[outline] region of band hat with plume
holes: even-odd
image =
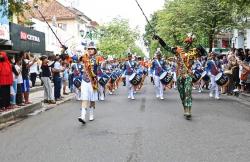
[[[96,49],[95,43],[92,41],[88,44],[87,49]]]
[[[155,51],[155,56],[162,55],[162,53],[160,49],[161,48],[157,48],[156,53]]]

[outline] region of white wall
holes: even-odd
[[[246,48],[250,49],[250,29],[247,29],[246,32]]]
[[[244,32],[237,30],[239,29],[234,29],[233,34],[232,43],[236,44],[235,45],[235,48],[250,48],[250,29],[246,29]]]
[[[32,22],[36,23],[33,26],[35,30],[40,31],[45,33],[45,37],[46,51],[53,51],[55,54],[60,53],[61,47],[60,43],[58,41],[55,36],[52,32],[48,25],[46,23],[36,19],[32,18]],[[50,24],[52,28],[58,37],[61,42],[67,46],[70,42],[71,41],[66,41],[73,38],[73,35],[62,30],[62,29],[55,27],[54,26]]]

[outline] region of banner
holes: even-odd
[[[0,8],[0,39],[6,40],[10,40],[9,27],[9,23],[8,14],[4,14],[4,11],[6,7],[7,9],[8,0],[4,0],[7,2],[5,4],[7,5],[1,5]]]

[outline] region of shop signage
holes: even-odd
[[[31,41],[40,42],[40,38],[36,36],[29,34],[28,34],[25,32],[21,31],[20,34],[20,39],[23,40],[30,40]]]

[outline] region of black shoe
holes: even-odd
[[[53,100],[49,100],[49,102],[47,103],[51,104],[55,104],[57,103]]]
[[[80,117],[78,117],[78,121],[82,123],[83,124],[87,123]]]
[[[46,100],[45,98],[44,103],[49,103],[49,100]]]
[[[191,120],[192,116],[193,115],[189,114],[187,116],[186,114],[186,119],[189,120]]]

